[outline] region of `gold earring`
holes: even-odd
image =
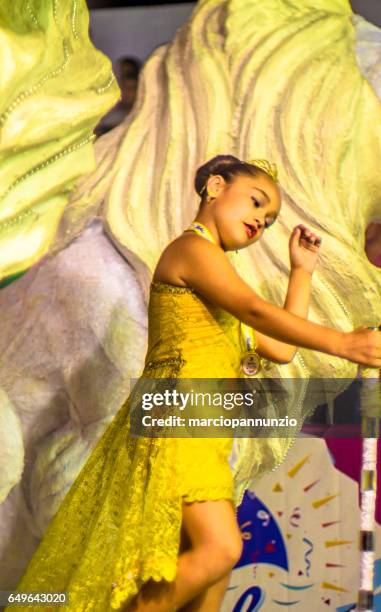
[[[212,199],[216,197],[217,194],[214,192],[209,192],[209,190],[207,190],[207,202],[209,203]]]

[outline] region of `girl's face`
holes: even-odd
[[[278,187],[271,179],[262,173],[255,176],[239,175],[234,178],[233,182],[229,184],[219,175],[212,176],[208,181],[208,190],[217,196],[208,205],[213,207],[213,218],[224,250],[240,250],[259,240],[268,227],[272,225],[279,213],[281,204],[281,195]]]

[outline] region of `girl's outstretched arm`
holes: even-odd
[[[381,367],[381,332],[364,328],[346,332],[323,326],[291,313],[261,298],[244,280],[236,271],[221,248],[195,234],[181,240],[181,262],[180,275],[183,281],[194,288],[208,300],[224,309],[255,329],[282,342],[334,355],[370,367]]]

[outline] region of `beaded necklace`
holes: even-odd
[[[257,345],[253,328],[240,321],[240,331],[241,347],[243,342],[244,346],[241,358],[241,368],[245,375],[250,377],[258,374],[262,367],[261,357],[256,351]],[[215,240],[208,228],[200,222],[192,222],[185,231],[192,231],[205,238],[216,245]]]

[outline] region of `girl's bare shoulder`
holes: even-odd
[[[206,240],[193,232],[184,232],[169,243],[162,252],[154,272],[152,281],[161,281],[185,287],[188,286],[184,276],[184,272],[186,268],[187,258],[189,255],[189,249],[200,248],[200,240],[201,244]]]

